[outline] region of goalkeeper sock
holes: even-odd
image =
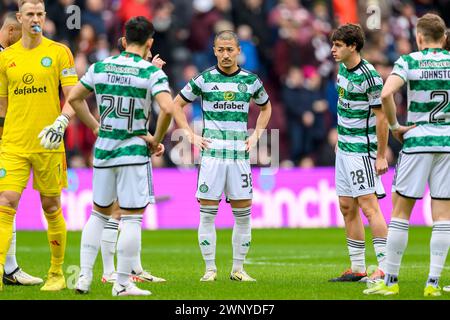
[[[89,279],[92,279],[92,272],[98,252],[100,246],[101,236],[103,229],[109,218],[109,216],[105,215],[93,210],[88,220],[83,229],[81,238],[80,261],[81,272],[80,274]]]
[[[14,218],[13,226],[13,230],[12,237],[8,252],[7,251],[5,266],[4,265],[4,270],[6,274],[10,274],[18,268],[18,264],[16,258],[16,219]]]
[[[60,207],[56,212],[50,213],[44,212],[44,214],[48,224],[47,237],[49,242],[51,254],[51,264],[49,272],[63,274],[62,266],[64,262],[64,257],[65,253],[67,232],[66,228],[66,224],[62,213],[62,209]]]
[[[116,250],[116,246],[118,235],[118,229],[120,220],[115,219],[111,217],[107,222],[102,232],[101,243],[101,250],[103,265],[103,274],[109,275],[115,271],[114,258]]]
[[[251,211],[251,207],[244,208],[232,208],[233,216],[234,214],[235,220],[232,236],[233,258],[233,263],[232,272],[242,271],[245,258],[249,250],[250,245],[251,241],[251,222],[250,217]]]
[[[387,238],[373,238],[373,244],[376,256],[378,262],[378,266],[384,273],[385,269],[386,251],[386,246]]]
[[[431,284],[437,287],[438,285],[438,280],[444,267],[450,244],[450,221],[435,221],[433,225],[432,233],[430,243],[430,263],[429,276],[427,284]]]
[[[127,286],[130,280],[129,278],[132,270],[133,264],[139,252],[139,245],[141,241],[141,232],[142,214],[133,214],[131,215],[124,215],[121,217],[122,223],[122,229],[119,236],[117,244],[117,282],[123,286]]]
[[[357,273],[362,273],[366,272],[365,257],[365,241],[363,240],[356,240],[348,238],[347,239],[347,245],[351,262],[351,268],[352,272]]]
[[[200,222],[198,230],[198,239],[200,248],[205,264],[206,270],[217,270],[215,262],[216,240],[215,218],[217,214],[218,209],[218,205],[200,205]]]
[[[14,217],[17,211],[12,208],[5,206],[0,206],[0,273],[3,273],[3,268],[5,264],[6,258],[7,253],[11,242],[13,230]]]

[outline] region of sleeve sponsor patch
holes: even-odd
[[[61,73],[62,77],[77,76],[76,71],[74,67],[70,68],[67,68],[63,69]]]

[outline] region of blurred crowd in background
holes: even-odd
[[[438,13],[450,25],[450,0],[418,0],[412,1],[386,0],[165,0],[46,0],[47,21],[43,31],[45,36],[68,45],[74,54],[77,73],[81,78],[92,63],[118,53],[117,40],[123,33],[124,22],[133,16],[142,15],[152,20],[156,31],[152,54],[157,54],[168,63],[162,68],[168,75],[174,96],[189,79],[216,63],[212,48],[214,34],[219,31],[229,29],[235,30],[240,38],[242,52],[239,63],[242,67],[259,75],[268,91],[273,109],[272,117],[268,129],[279,129],[280,167],[295,167],[333,166],[335,158],[334,149],[337,139],[337,93],[335,87],[337,67],[330,54],[329,37],[334,27],[346,22],[359,23],[366,31],[366,43],[362,53],[365,59],[372,63],[385,81],[391,70],[394,62],[400,55],[416,50],[414,25],[418,17],[428,12]],[[90,130],[74,118],[66,131],[65,141],[69,167],[92,167],[92,148],[95,138]],[[178,141],[171,141],[170,131],[164,142],[166,149],[165,157],[153,160],[154,167],[168,167],[178,165],[192,166],[192,157],[171,151]],[[201,128],[202,114],[200,102],[196,101],[186,109],[188,118],[195,128]],[[66,24],[73,12],[65,9],[72,5],[81,7],[81,29],[69,29]],[[406,91],[396,95],[399,120],[404,123],[406,114]],[[390,137],[388,158],[390,165],[394,165],[401,146]],[[17,9],[16,0],[0,0],[0,13]],[[254,127],[258,113],[257,105],[250,107],[249,128]],[[379,12],[381,18],[379,28],[369,31],[367,19],[375,19]],[[92,95],[88,102],[93,113],[98,115],[95,99]],[[150,130],[154,130],[158,106],[154,105]],[[270,149],[268,154],[260,154],[261,160],[270,156]],[[170,130],[176,129],[174,124]]]

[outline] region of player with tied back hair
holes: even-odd
[[[130,280],[130,275],[139,255],[141,240],[141,229],[142,215],[147,205],[154,202],[150,155],[147,144],[156,155],[161,155],[165,147],[160,143],[170,123],[173,103],[168,83],[168,79],[164,72],[146,60],[153,41],[154,28],[150,21],[143,17],[131,18],[125,25],[127,49],[119,55],[111,57],[91,65],[87,72],[73,90],[69,100],[81,121],[98,134],[94,151],[93,197],[93,211],[82,232],[80,259],[81,271],[76,287],[78,293],[88,293],[92,281],[93,267],[100,245],[102,232],[111,214],[113,205],[116,200],[120,208],[122,227],[117,243],[117,278],[112,289],[112,296],[151,295],[151,291],[139,289]],[[157,101],[161,109],[154,137],[148,134],[147,127],[152,98]],[[100,109],[100,125],[82,102],[91,92],[95,92],[98,105]]]
[[[66,226],[62,212],[60,199],[61,189],[67,186],[67,179],[64,146],[46,139],[51,136],[60,141],[73,111],[68,104],[64,105],[61,116],[61,109],[59,97],[59,86],[61,86],[64,96],[67,97],[72,87],[76,84],[77,80],[72,53],[67,47],[42,36],[42,31],[45,21],[45,11],[44,0],[20,0],[17,18],[22,25],[22,39],[5,50],[0,54],[0,116],[6,116],[2,136],[2,150],[0,156],[1,175],[0,182],[0,275],[3,276],[5,259],[12,237],[14,218],[21,195],[27,184],[31,168],[33,172],[33,186],[40,194],[42,206],[48,225],[47,235],[51,253],[51,264],[46,281],[41,291],[57,291],[66,287],[62,266],[64,261],[66,241]],[[52,151],[42,147],[49,145],[56,146]],[[43,138],[41,146],[39,143],[38,136]],[[52,125],[42,128],[58,118]]]
[[[4,266],[3,283],[7,285],[37,285],[43,283],[41,278],[31,276],[20,268],[17,262],[16,255],[16,222],[14,218],[13,228],[13,232],[10,246],[6,256],[6,260]],[[18,41],[22,35],[22,27],[16,16],[16,12],[8,12],[4,17],[3,23],[0,29],[0,52]],[[3,131],[4,117],[0,117],[0,131]],[[0,138],[0,144],[1,142],[1,136]]]
[[[233,255],[233,264],[230,279],[240,281],[256,281],[244,271],[243,265],[250,246],[251,238],[251,226],[250,222],[252,191],[252,180],[249,156],[249,150],[256,145],[268,123],[271,113],[271,104],[261,81],[255,74],[240,68],[237,63],[237,58],[240,53],[239,39],[233,31],[222,31],[214,38],[214,53],[217,58],[217,65],[205,70],[186,85],[175,98],[175,111],[174,116],[179,126],[187,132],[189,141],[202,149],[202,157],[199,172],[196,196],[200,203],[200,222],[198,232],[198,240],[202,255],[206,265],[206,271],[200,281],[215,281],[217,276],[217,268],[215,262],[216,240],[215,219],[223,192],[229,200],[235,220],[232,237]],[[202,137],[195,135],[188,123],[182,108],[201,96],[204,124]],[[247,131],[247,122],[250,103],[252,98],[260,108],[260,112],[254,133],[248,138]]]
[[[359,211],[359,207],[368,220],[372,233],[374,247],[378,263],[378,269],[370,276],[371,280],[382,278],[384,274],[385,249],[387,230],[386,223],[380,209],[377,198],[383,198],[385,194],[380,176],[386,172],[388,168],[386,157],[388,134],[388,129],[385,116],[381,109],[380,97],[383,83],[381,77],[372,65],[360,57],[360,52],[364,45],[364,35],[360,25],[347,24],[340,27],[334,31],[331,38],[333,45],[331,51],[335,60],[340,63],[337,79],[338,101],[338,141],[336,153],[336,191],[339,198],[340,209],[344,218],[348,249],[351,262],[351,267],[340,276],[329,280],[333,282],[348,281],[362,281],[367,280],[367,275],[365,261],[365,233],[363,223]]]
[[[363,290],[365,294],[395,295],[399,293],[398,277],[402,258],[407,246],[408,238],[409,220],[416,200],[422,198],[427,182],[430,188],[433,225],[430,243],[430,269],[423,296],[441,296],[441,289],[438,282],[446,259],[450,242],[450,87],[450,53],[444,49],[446,27],[443,19],[434,14],[426,14],[417,21],[416,41],[419,51],[401,56],[396,62],[382,92],[382,102],[393,136],[404,144],[397,163],[392,190],[393,211],[388,233],[386,265],[386,277],[384,281],[380,281],[370,288]],[[405,84],[407,84],[407,98],[408,110],[406,127],[398,124],[396,116],[396,107],[393,96]]]

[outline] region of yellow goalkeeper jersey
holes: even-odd
[[[29,153],[46,152],[64,152],[64,144],[55,150],[48,150],[40,146],[38,135],[45,126],[52,124],[61,112],[61,108],[59,96],[59,86],[74,86],[78,80],[75,70],[73,55],[68,48],[64,45],[43,37],[40,45],[31,50],[23,47],[20,40],[0,53],[0,97],[8,97],[8,105],[2,139],[2,151],[9,152]]]

